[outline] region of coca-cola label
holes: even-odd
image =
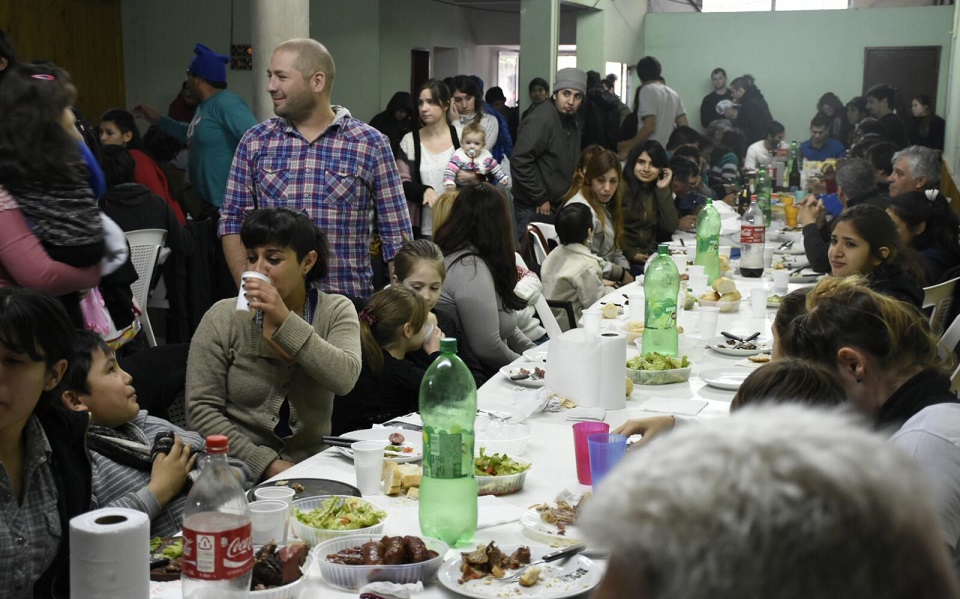
[[[191,578],[209,580],[226,580],[239,577],[252,569],[254,558],[251,523],[247,523],[237,528],[220,532],[202,532],[183,527],[183,551],[181,559],[182,573]]]
[[[765,226],[759,226],[741,225],[741,244],[751,244],[756,243],[763,244],[765,241]]]

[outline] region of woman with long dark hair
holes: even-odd
[[[852,126],[848,119],[844,105],[836,94],[832,92],[827,92],[820,97],[817,104],[817,112],[829,120],[828,135],[848,147],[850,141],[849,139]]]
[[[453,78],[453,84],[450,90],[453,101],[453,123],[458,135],[462,136],[463,129],[468,123],[479,122],[486,132],[485,149],[492,152],[499,135],[499,124],[497,119],[492,115],[486,113],[484,109],[484,101],[480,87],[471,77],[464,75],[459,75]]]
[[[913,249],[919,254],[926,275],[923,284],[928,286],[939,282],[946,271],[960,264],[960,242],[957,237],[960,232],[960,220],[950,207],[941,193],[935,190],[925,192],[913,191],[892,198],[887,213],[893,220],[903,246]]]
[[[484,183],[464,188],[455,202],[447,219],[435,233],[435,240],[445,256],[446,276],[436,309],[453,319],[466,337],[487,373],[492,375],[500,368],[518,358],[520,353],[535,346],[518,327],[516,311],[525,308],[525,302],[513,292],[518,278],[511,236],[511,221],[505,200],[493,186]]]
[[[646,260],[656,249],[658,239],[672,235],[679,225],[679,217],[670,186],[672,175],[666,153],[660,143],[654,140],[646,140],[634,146],[627,156],[623,174],[626,185],[623,201],[623,227],[624,231],[622,249],[631,266],[632,274],[641,274]]]
[[[911,109],[912,117],[908,123],[908,133],[911,144],[924,146],[943,151],[945,142],[945,119],[935,114],[932,101],[929,96],[920,94],[914,97],[911,103]]]

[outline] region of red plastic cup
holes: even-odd
[[[592,485],[588,439],[589,435],[608,433],[610,428],[609,424],[601,422],[580,422],[573,425],[577,476],[578,480],[581,484],[588,485]]]

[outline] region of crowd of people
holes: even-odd
[[[666,84],[656,57],[642,57],[632,109],[612,93],[615,77],[568,67],[529,83],[531,106],[522,113],[475,75],[427,80],[413,94],[398,91],[368,125],[331,100],[337,69],[328,49],[314,39],[291,39],[274,48],[267,72],[275,117],[258,123],[242,98],[227,89],[227,56],[197,43],[184,84],[164,115],[147,104],[107,110],[92,128],[74,107],[78,92],[66,71],[51,63],[19,61],[8,37],[0,31],[0,238],[0,560],[0,585],[17,596],[65,594],[68,518],[99,506],[125,506],[147,512],[155,535],[169,535],[181,527],[186,484],[207,434],[229,437],[231,464],[247,486],[272,477],[325,448],[322,437],[371,426],[418,409],[418,387],[444,336],[457,337],[459,353],[478,385],[546,339],[546,318],[533,308],[541,297],[570,303],[574,317],[560,328],[575,327],[583,309],[640,275],[659,242],[692,225],[708,200],[729,211],[748,171],[767,165],[784,149],[785,134],[750,74],[728,81],[722,67],[710,73],[714,90],[701,103],[702,134],[690,126],[681,97]],[[953,419],[957,404],[920,307],[922,287],[954,276],[960,263],[959,221],[938,187],[944,126],[925,95],[913,99],[913,118],[906,122],[896,112],[897,92],[882,84],[845,104],[832,92],[821,96],[801,150],[807,160],[837,159],[834,199],[813,194],[798,207],[806,251],[814,268],[833,274],[811,291],[786,299],[774,327],[776,354],[805,364],[786,373],[780,361],[757,371],[754,391],[746,384],[733,405],[772,400],[854,406],[882,426],[897,427],[890,442],[908,450],[934,479],[936,511],[947,546],[957,548],[960,495],[948,484],[960,475]],[[138,333],[141,311],[129,287],[137,278],[124,232],[163,228],[170,253],[163,275],[169,286],[192,287],[183,270],[186,257],[220,269],[229,282],[225,293],[206,292],[185,343],[147,347]],[[645,548],[611,529],[608,539],[617,551],[603,592],[635,577],[671,588],[683,578]],[[532,221],[555,224],[559,244],[541,265],[525,259],[520,242]],[[624,424],[648,440],[674,424],[672,418]],[[237,318],[235,290],[243,292],[255,316]],[[184,421],[171,423],[166,414],[183,401]],[[650,524],[651,548],[667,533]],[[648,563],[638,574],[629,570],[633,558]],[[610,511],[631,509],[607,496]],[[653,513],[667,529],[675,516]],[[151,126],[141,137],[137,117]],[[954,439],[939,447],[931,438]]]

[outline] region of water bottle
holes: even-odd
[[[771,180],[766,167],[761,167],[758,172],[758,178],[756,186],[756,194],[759,206],[764,216],[764,222],[765,226],[770,227],[772,217],[771,198]]]
[[[719,248],[719,235],[721,226],[719,213],[712,203],[712,199],[708,198],[698,214],[696,221],[697,252],[694,264],[704,266],[704,271],[707,277],[707,283],[711,284],[719,275],[720,271]]]
[[[678,355],[678,336],[677,325],[678,295],[680,284],[680,276],[675,263],[669,255],[669,247],[666,243],[658,246],[658,253],[648,265],[644,274],[645,319],[642,337],[642,349],[644,353],[654,352],[674,356]]]
[[[228,439],[222,435],[209,435],[206,440],[206,457],[198,479],[189,491],[184,508],[182,570],[182,591],[184,599],[228,599],[247,598],[249,594],[254,558],[252,536],[251,515],[248,502],[239,481],[227,463]]]
[[[764,256],[765,234],[764,218],[757,201],[757,196],[753,195],[748,209],[744,214],[741,221],[741,245],[740,272],[744,277],[757,278],[763,274],[764,266]]]
[[[440,344],[441,354],[425,372],[419,391],[419,405],[423,428],[424,447],[419,506],[419,523],[424,535],[442,540],[452,547],[471,541],[476,530],[478,509],[478,488],[474,473],[474,426],[477,410],[476,385],[471,372],[456,354],[456,338],[443,338]]]

